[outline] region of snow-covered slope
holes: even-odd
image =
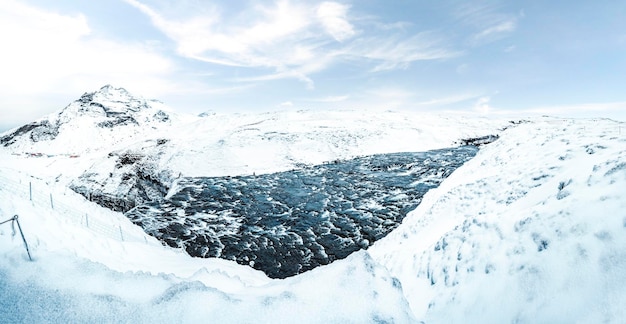
[[[415,211],[409,214],[400,227],[372,247],[369,251],[377,261],[386,266],[401,281],[408,300],[417,317],[429,322],[514,322],[521,323],[542,322],[621,323],[626,320],[626,189],[626,126],[607,120],[571,120],[545,119],[534,121],[506,131],[498,141],[483,148],[476,157],[452,174],[440,187],[429,192]]]
[[[92,172],[108,175],[114,171],[118,156],[127,153],[148,158],[155,168],[184,176],[227,176],[278,172],[313,164],[365,155],[400,152],[417,152],[455,146],[461,139],[496,134],[511,124],[505,119],[471,118],[464,116],[442,116],[406,111],[361,110],[287,111],[241,114],[224,114],[210,113],[194,116],[177,113],[156,100],[146,100],[129,93],[124,89],[107,85],[94,92],[86,93],[63,109],[28,125],[0,134],[1,151],[17,154],[42,153],[50,167],[46,175],[55,177],[68,168],[67,155],[80,155],[81,160],[90,162]],[[77,168],[75,162],[71,168],[87,169],[82,164]]]

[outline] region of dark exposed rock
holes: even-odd
[[[473,138],[462,139],[459,144],[461,145],[480,146],[484,145],[489,144],[499,139],[499,135],[488,135],[486,136],[485,136]]]
[[[116,211],[125,212],[139,205],[149,202],[161,201],[170,188],[172,177],[168,170],[158,170],[153,161],[152,157],[132,151],[123,151],[121,152],[111,152],[108,158],[116,158],[114,169],[107,177],[102,177],[96,173],[85,173],[70,184],[70,188],[90,200]],[[104,192],[104,187],[116,187],[115,192]]]
[[[32,123],[22,126],[12,133],[2,137],[0,137],[0,144],[6,147],[12,145],[18,138],[27,134],[30,132],[30,139],[35,142],[50,140],[55,139],[59,132],[59,126],[51,123],[47,120],[43,120],[41,121]]]
[[[98,123],[97,126],[103,128],[111,128],[117,126],[127,125],[131,124],[138,125],[140,124],[136,121],[136,119],[131,116],[125,115],[118,115],[117,117]],[[108,118],[109,117],[114,116],[109,113],[107,113]]]
[[[87,93],[86,91],[78,100],[79,102],[84,103],[89,103],[93,101],[93,97],[95,93],[96,92]]]
[[[119,157],[116,164],[116,168],[120,168],[124,165],[134,164],[143,159],[145,157],[142,155],[137,153],[129,152],[125,152],[118,156]]]
[[[165,122],[169,121],[170,117],[169,115],[161,110],[160,110],[155,113],[153,117],[156,121]]]
[[[87,199],[91,201],[95,202],[102,206],[117,212],[124,212],[131,209],[135,207],[134,201],[127,199],[124,197],[119,197],[104,193],[101,191],[92,191],[86,187],[82,186],[71,186],[70,188],[74,191],[82,195]]]
[[[16,141],[16,138],[27,133],[33,129],[40,126],[40,123],[36,122],[22,126],[12,133],[2,137],[0,137],[0,143],[5,146],[8,146],[12,144]]]

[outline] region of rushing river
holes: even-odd
[[[252,266],[275,278],[288,277],[343,258],[360,249],[365,249],[397,227],[406,215],[418,205],[427,191],[438,186],[446,177],[476,154],[478,149],[472,145],[454,148],[415,153],[401,153],[374,155],[272,174],[230,177],[182,178],[176,184],[176,193],[159,202],[154,202],[139,206],[125,213],[133,222],[143,227],[145,231],[171,246],[184,248],[190,255],[198,257],[217,257]]]

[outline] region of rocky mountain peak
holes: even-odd
[[[170,116],[162,110],[155,109],[143,98],[134,96],[125,89],[108,84],[93,92],[86,92],[79,98],[58,112],[19,128],[12,133],[0,138],[0,145],[9,146],[19,142],[22,137],[29,143],[54,140],[65,129],[71,130],[80,125],[84,126],[93,124],[97,128],[111,128],[119,126],[136,126],[143,127],[147,125],[154,127],[155,124],[168,123]]]
[[[105,85],[97,91],[84,93],[80,98],[66,108],[66,110],[89,115],[98,115],[108,117],[113,117],[124,114],[134,113],[150,107],[145,100],[132,95],[125,88],[118,88],[111,85]]]

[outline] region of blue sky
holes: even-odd
[[[85,92],[94,91],[106,84],[124,87],[136,94],[161,100],[177,110],[195,113],[206,111],[267,111],[279,109],[363,108],[400,109],[447,113],[460,112],[493,115],[513,113],[626,118],[626,1],[442,1],[410,0],[296,1],[219,1],[113,0],[91,1],[3,0],[0,6],[0,130],[20,125],[62,108]]]

